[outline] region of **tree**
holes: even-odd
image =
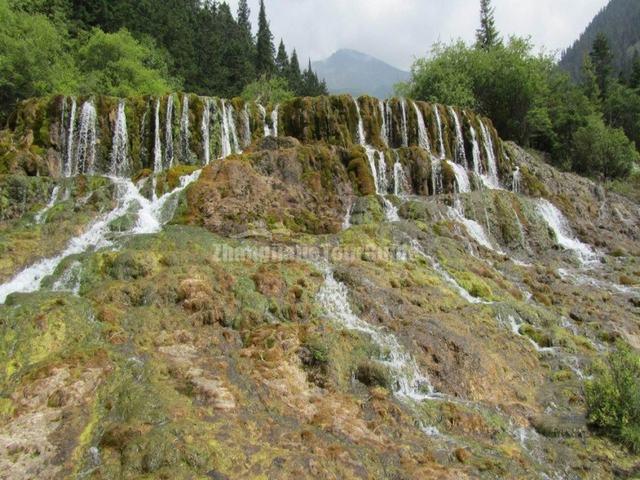
[[[269,104],[273,105],[287,101],[294,97],[294,93],[289,86],[285,78],[277,77],[268,78],[265,75],[258,80],[247,85],[244,89],[241,95],[246,102],[258,102],[264,105]]]
[[[582,89],[584,93],[592,102],[596,103],[600,101],[601,92],[598,79],[595,71],[595,67],[590,56],[585,56],[582,71]]]
[[[612,65],[613,57],[607,37],[603,33],[599,33],[594,41],[590,55],[592,61],[600,92],[602,98],[606,98],[608,89],[609,80],[613,70]]]
[[[476,44],[477,48],[485,49],[490,49],[500,44],[501,42],[498,32],[495,25],[494,9],[491,5],[491,0],[481,0],[480,7],[480,27],[476,32]]]
[[[298,94],[302,88],[302,77],[298,57],[295,48],[292,53],[291,58],[289,64],[288,73],[286,76],[289,85],[292,90]]]
[[[238,25],[243,33],[250,39],[252,38],[251,24],[250,19],[250,10],[248,5],[247,0],[240,0],[239,3],[237,13],[237,21]]]
[[[608,179],[613,179],[628,176],[633,166],[634,162],[638,162],[640,156],[632,143],[626,136],[622,129],[617,129],[606,126],[599,116],[593,115],[587,121],[586,126],[580,128],[574,133],[573,144],[572,166],[574,170],[581,174]]]
[[[71,93],[77,89],[79,77],[65,32],[60,31],[46,16],[37,14],[31,15],[21,11],[14,11],[6,0],[0,0],[0,112],[0,118],[13,108],[17,101],[30,97],[45,95],[53,93]]]
[[[275,61],[276,71],[278,75],[284,78],[287,76],[289,67],[289,61],[285,46],[283,40],[281,39],[279,46],[277,55]]]
[[[275,70],[275,64],[274,60],[275,52],[275,48],[273,42],[273,38],[266,15],[264,0],[260,0],[259,22],[256,46],[256,73],[260,76],[264,75],[269,76],[273,74]]]
[[[636,52],[634,60],[632,66],[629,82],[630,87],[640,91],[640,55]]]
[[[167,93],[178,88],[179,84],[169,75],[165,56],[154,47],[150,39],[146,44],[138,42],[128,31],[122,30],[116,33],[106,33],[99,29],[94,29],[78,52],[78,62],[83,78],[81,92],[85,94],[102,94],[122,97],[143,94],[150,94],[157,95]]]

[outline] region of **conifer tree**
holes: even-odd
[[[634,89],[640,89],[640,55],[636,52],[632,66],[629,82],[629,86]]]
[[[302,81],[302,77],[297,54],[295,48],[292,53],[291,58],[289,64],[287,78],[289,85],[292,90],[297,95],[301,95]]]
[[[583,63],[581,84],[584,94],[593,102],[597,103],[600,99],[600,89],[594,66],[590,56],[585,55]]]
[[[480,21],[480,27],[476,32],[476,47],[487,50],[499,45],[501,41],[499,37],[499,33],[495,25],[494,9],[491,5],[491,0],[481,0]]]
[[[252,37],[250,17],[250,10],[248,5],[247,0],[240,0],[239,3],[237,13],[237,22],[242,31],[250,38]]]
[[[264,0],[260,0],[259,22],[256,46],[256,72],[258,77],[265,76],[269,77],[275,72],[275,63],[274,59],[275,55],[275,49],[273,41],[273,36],[270,29],[265,10]]]
[[[613,70],[612,66],[613,56],[608,39],[603,33],[599,33],[594,41],[590,55],[592,61],[600,92],[602,99],[607,97],[609,81]]]
[[[282,38],[279,45],[278,51],[275,62],[276,67],[276,71],[278,75],[284,78],[288,75],[289,61],[285,46]]]

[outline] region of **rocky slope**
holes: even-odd
[[[583,387],[592,363],[620,340],[640,349],[640,206],[583,178],[555,171],[534,154],[499,140],[489,121],[467,112],[418,102],[341,97],[299,99],[272,107],[178,95],[161,98],[37,99],[23,103],[0,139],[0,180],[0,463],[1,478],[553,478],[631,478],[638,472],[639,457],[587,427]]]

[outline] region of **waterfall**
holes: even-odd
[[[389,133],[387,123],[385,108],[385,104],[383,100],[379,100],[379,108],[381,119],[381,127],[380,136],[384,145],[387,147],[389,146]]]
[[[230,138],[230,128],[228,122],[229,119],[227,113],[227,109],[226,102],[223,98],[221,101],[221,119],[222,123],[221,134],[222,154],[222,158],[225,158],[231,154],[232,150]]]
[[[174,95],[169,95],[167,99],[167,106],[165,126],[165,142],[166,158],[167,168],[173,167],[174,154],[173,131],[173,119],[174,99]]]
[[[34,219],[36,224],[40,224],[44,222],[44,217],[49,210],[54,206],[57,200],[60,188],[57,184],[53,189],[50,199],[45,207],[39,212],[35,215]]]
[[[518,194],[520,193],[521,187],[521,174],[519,166],[516,166],[516,167],[512,175],[513,175],[512,182],[512,189],[513,193]]]
[[[202,138],[203,145],[202,146],[204,154],[204,165],[208,165],[210,163],[211,155],[210,132],[211,106],[211,98],[204,98],[204,107],[201,126]]]
[[[394,195],[401,197],[405,195],[405,186],[407,182],[403,167],[399,160],[399,156],[397,152],[395,152],[396,160],[394,164]]]
[[[437,129],[438,131],[439,148],[440,160],[444,159],[446,156],[446,152],[443,137],[443,132],[441,119],[439,110],[438,106],[434,104],[433,108],[436,120]]]
[[[245,104],[242,114],[243,118],[244,130],[243,134],[244,136],[244,149],[251,145],[252,141],[251,129],[250,116],[248,108],[248,104]]]
[[[442,278],[448,284],[466,301],[473,304],[488,304],[491,302],[486,302],[478,298],[473,296],[458,283],[440,264],[437,260],[426,253],[414,238],[410,242],[413,249],[422,257],[429,262],[429,263]]]
[[[264,137],[268,137],[271,136],[271,131],[269,126],[267,122],[267,116],[265,107],[259,103],[255,102],[258,107],[260,113],[264,128]]]
[[[279,105],[276,105],[274,109],[271,114],[272,127],[273,135],[274,137],[278,137],[278,121]]]
[[[63,168],[63,175],[66,177],[70,177],[74,175],[74,150],[75,130],[77,111],[77,102],[75,97],[71,97],[71,107],[67,132],[66,147],[66,156]]]
[[[407,148],[409,144],[408,135],[408,131],[406,105],[406,101],[403,97],[400,102],[401,106],[401,112],[402,122],[401,126],[402,140],[402,146]]]
[[[472,149],[473,169],[475,174],[481,178],[483,170],[482,166],[480,149],[479,144],[477,138],[477,133],[471,122],[469,118],[469,126],[472,142]]]
[[[128,135],[125,108],[125,99],[119,101],[114,129],[111,156],[111,161],[110,174],[117,177],[122,177],[130,174]]]
[[[66,248],[56,256],[42,260],[27,268],[16,275],[7,283],[0,285],[0,304],[4,303],[8,295],[18,292],[33,292],[38,290],[44,278],[54,273],[59,264],[67,257],[80,254],[92,249],[96,250],[113,245],[113,240],[108,237],[112,222],[131,212],[132,208],[137,207],[137,223],[129,230],[121,235],[156,233],[169,218],[163,219],[167,202],[173,198],[199,177],[200,170],[181,178],[179,187],[157,199],[151,201],[142,196],[138,188],[128,178],[112,177],[117,193],[117,207],[95,220],[84,233],[70,240]]]
[[[418,143],[420,148],[424,149],[431,154],[431,148],[426,127],[423,114],[416,103],[412,102],[416,114],[418,129]]]
[[[484,147],[487,159],[487,166],[488,170],[487,174],[482,177],[483,181],[488,188],[499,189],[500,185],[495,154],[494,150],[493,141],[488,129],[482,120],[479,121],[484,141]]]
[[[387,132],[388,144],[391,145],[392,141],[393,114],[391,105],[389,101],[387,101],[384,106],[385,106],[385,120],[386,128]]]
[[[575,237],[566,219],[560,210],[548,200],[542,198],[537,201],[537,211],[554,233],[558,244],[566,249],[574,252],[582,263],[588,263],[596,260],[596,254],[590,246],[582,242]]]
[[[76,150],[75,173],[89,174],[93,174],[95,169],[97,130],[96,123],[97,119],[97,115],[95,107],[91,101],[86,101],[82,107],[79,120],[79,126],[77,144]]]
[[[154,174],[160,173],[163,169],[162,145],[161,141],[160,124],[160,98],[158,98],[156,102],[155,108],[154,125]],[[154,193],[155,195],[155,188]]]
[[[454,173],[456,180],[457,188],[459,193],[467,193],[471,192],[471,186],[469,176],[467,170],[462,166],[456,163],[451,162],[445,160],[452,169]]]
[[[182,161],[185,162],[189,160],[190,154],[189,141],[190,137],[189,112],[189,99],[188,95],[184,95],[183,100],[182,111],[180,125],[180,138]]]
[[[317,296],[318,300],[328,317],[348,330],[360,332],[370,337],[385,355],[385,357],[377,361],[387,367],[394,380],[393,393],[400,398],[421,401],[429,398],[435,392],[428,378],[422,374],[415,360],[402,346],[393,334],[372,326],[355,315],[350,307],[348,299],[348,289],[343,283],[336,281],[331,270],[327,266],[324,270],[325,280]]]
[[[453,107],[449,107],[449,111],[454,121],[456,136],[456,147],[455,158],[457,162],[464,166],[466,170],[468,167],[467,158],[466,156],[464,140],[461,123],[457,113]]]
[[[373,178],[376,193],[383,201],[386,219],[391,222],[399,220],[397,209],[385,196],[386,191],[380,189],[387,188],[386,167],[386,162],[383,152],[376,151],[375,149],[366,143],[365,131],[358,101],[354,98],[354,102],[358,118],[357,131],[357,140],[360,145],[364,147]],[[376,166],[376,152],[378,156],[377,162],[379,166]]]
[[[232,104],[229,104],[226,110],[227,120],[227,125],[229,129],[230,143],[231,143],[232,153],[242,153],[240,148],[234,116],[235,110]]]

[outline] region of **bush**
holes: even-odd
[[[279,77],[273,77],[269,79],[263,76],[258,80],[247,85],[242,92],[242,96],[245,101],[250,102],[257,101],[263,105],[272,104],[278,104],[293,98],[294,94],[290,89],[289,85],[286,79]]]
[[[623,443],[636,453],[640,453],[640,356],[625,345],[620,344],[615,351],[608,356],[605,362],[601,362],[594,367],[594,378],[586,383],[585,387],[586,399],[588,407],[588,420],[594,426],[600,429],[603,433],[612,437]]]
[[[633,143],[628,139],[623,130],[607,127],[599,116],[592,116],[587,119],[587,124],[576,131],[573,137],[572,156],[572,168],[579,173],[594,176],[601,176],[607,179],[619,178],[628,176],[635,163],[639,161],[639,155]]]

